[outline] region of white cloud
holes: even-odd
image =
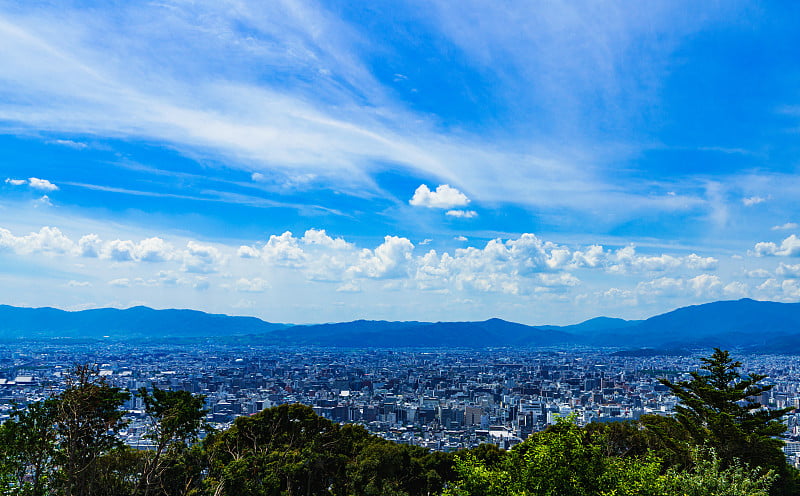
[[[220,251],[214,246],[203,244],[193,241],[188,241],[186,249],[183,255],[183,263],[182,270],[192,273],[206,274],[218,271],[220,264],[224,262],[224,258]],[[207,283],[200,285],[202,289],[208,288]]]
[[[97,234],[88,234],[83,236],[79,239],[78,246],[81,256],[95,258],[99,256],[103,245],[102,241]]]
[[[318,229],[309,229],[299,238],[288,232],[268,237],[267,243],[241,246],[204,243],[193,240],[169,241],[158,235],[135,241],[124,236],[108,242],[93,233],[77,237],[77,243],[53,226],[22,237],[0,228],[0,248],[28,257],[31,263],[48,263],[55,267],[68,267],[75,274],[58,282],[57,286],[69,285],[68,280],[106,280],[106,288],[129,287],[134,293],[157,287],[166,294],[192,288],[225,298],[227,293],[258,293],[285,286],[292,295],[301,288],[316,299],[325,294],[361,292],[370,300],[390,291],[423,298],[475,298],[488,301],[507,295],[522,306],[526,301],[573,302],[582,294],[593,301],[627,306],[639,298],[651,305],[661,298],[683,297],[689,300],[749,296],[750,288],[739,281],[722,280],[722,276],[696,272],[718,270],[718,259],[694,254],[639,254],[633,245],[611,250],[597,244],[575,248],[547,241],[529,232],[512,239],[492,239],[480,246],[466,246],[445,251],[421,249],[404,236],[385,236],[379,245],[365,248]],[[785,300],[795,289],[780,278],[794,277],[799,267],[782,263],[774,272],[774,282],[751,290],[755,298],[772,294]],[[769,278],[770,272],[751,272],[749,276]],[[79,286],[72,284],[91,293],[93,286]],[[749,274],[738,268],[741,277]],[[729,266],[719,272],[729,274]]]
[[[47,207],[52,207],[53,205],[48,195],[44,195],[34,202],[34,207],[37,208],[40,206]]]
[[[59,189],[57,186],[48,180],[31,177],[27,179],[20,179],[6,178],[4,183],[14,186],[28,185],[29,187],[40,191],[51,192]]]
[[[75,248],[75,244],[57,228],[45,226],[41,228],[38,232],[31,233],[25,236],[18,237],[13,235],[10,231],[0,228],[0,249],[9,249],[18,253],[24,254],[37,253],[62,254],[69,253]]]
[[[728,297],[733,298],[739,298],[748,297],[750,292],[748,285],[738,281],[734,281],[726,285],[723,289],[724,294]]]
[[[742,199],[742,203],[746,206],[748,207],[756,205],[768,201],[769,198],[762,197],[758,196],[753,196],[751,197],[747,197]]]
[[[409,200],[409,204],[422,207],[444,209],[451,209],[454,207],[462,207],[467,205],[471,202],[468,197],[458,190],[446,184],[439,185],[434,192],[430,190],[426,184],[421,184],[415,191],[413,197]],[[450,212],[457,212],[454,209]],[[448,215],[457,215],[448,213]]]
[[[800,238],[793,234],[783,240],[780,246],[773,242],[762,242],[756,243],[754,250],[754,254],[759,257],[766,256],[784,256],[795,257],[800,256]]]
[[[771,276],[772,275],[768,270],[762,269],[758,268],[760,269],[754,269],[746,272],[747,277],[754,278],[767,278]]]
[[[124,240],[116,239],[105,244],[103,252],[104,257],[120,262],[135,261],[135,256],[136,246],[134,242],[130,240]]]
[[[82,142],[78,142],[71,140],[58,139],[49,141],[47,143],[63,146],[74,149],[78,150],[82,150],[88,148],[87,144]]]
[[[406,238],[394,236],[385,236],[383,243],[373,250],[364,249],[360,252],[358,264],[350,268],[349,272],[356,276],[372,278],[391,278],[407,276],[410,268],[414,246],[412,242]]]
[[[605,254],[609,272],[625,273],[634,272],[660,272],[677,269],[683,267],[694,270],[715,270],[719,263],[718,259],[711,257],[701,257],[693,253],[683,257],[665,254],[654,256],[638,255],[633,245],[616,250],[613,254]],[[595,259],[600,259],[602,256],[595,247]]]
[[[776,270],[776,274],[786,277],[800,278],[800,264],[788,265],[781,262]]]
[[[477,212],[473,210],[448,210],[445,215],[458,218],[473,218],[478,216]]]
[[[45,179],[41,179],[33,177],[28,179],[28,183],[30,187],[38,190],[50,192],[55,191],[59,189],[56,185]]]
[[[706,206],[705,199],[685,194],[657,197],[630,187],[625,191],[602,167],[636,152],[633,146],[608,139],[564,138],[558,130],[581,129],[597,120],[579,118],[592,108],[614,108],[622,126],[645,113],[630,105],[654,100],[649,79],[664,73],[663,57],[713,16],[715,10],[687,21],[678,8],[636,9],[598,8],[587,15],[568,5],[533,13],[523,4],[499,12],[474,2],[462,9],[434,2],[427,13],[443,37],[464,52],[467,62],[480,67],[494,59],[510,65],[498,71],[492,98],[546,113],[535,121],[547,124],[513,143],[494,144],[478,131],[447,132],[428,116],[413,111],[373,74],[370,62],[378,46],[363,42],[368,33],[318,4],[301,1],[247,4],[236,2],[151,2],[123,7],[94,6],[91,10],[70,5],[55,11],[30,2],[5,13],[0,28],[0,46],[9,47],[0,74],[10,98],[0,101],[0,120],[16,128],[93,136],[155,140],[193,156],[210,156],[254,174],[284,172],[296,182],[317,173],[353,190],[376,185],[369,177],[377,163],[389,163],[463,186],[483,199],[516,202],[550,208],[568,206],[585,213],[614,211],[614,216],[638,216],[642,208],[673,211]],[[513,111],[529,120],[530,111]],[[635,49],[637,57],[624,56]]]
[[[789,230],[796,229],[799,227],[797,223],[792,222],[788,222],[781,225],[776,225],[771,228],[773,230]]]
[[[778,250],[778,246],[773,242],[758,242],[754,247],[754,254],[759,257],[766,256],[775,256]]]
[[[723,285],[719,277],[715,275],[705,274],[701,274],[688,280],[687,283],[688,288],[693,291],[696,297],[701,298],[717,298],[723,289]]]
[[[646,296],[678,296],[684,294],[685,283],[683,279],[667,277],[662,277],[649,281],[637,283],[636,292]]]
[[[256,248],[249,246],[240,246],[237,251],[237,255],[241,258],[258,258],[260,255],[260,251]]]
[[[172,257],[174,249],[169,243],[158,237],[152,237],[140,241],[136,247],[136,258],[141,261],[148,262],[162,262],[168,260]]]
[[[262,250],[262,256],[268,261],[276,265],[292,267],[300,267],[305,265],[305,254],[303,250],[299,245],[298,238],[297,240],[289,230],[280,235],[271,235],[268,241]]]
[[[462,235],[457,235],[459,236],[455,236],[453,239],[457,241],[464,242],[468,241],[468,238]]]
[[[317,245],[336,250],[346,250],[353,249],[354,245],[350,244],[341,238],[333,238],[327,235],[326,231],[323,229],[309,229],[304,234],[303,238],[301,239],[304,244],[309,245]]]
[[[702,257],[693,253],[683,258],[683,263],[687,268],[697,270],[713,270],[717,269],[719,263],[718,259],[711,257]]]

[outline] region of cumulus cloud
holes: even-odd
[[[21,254],[40,253],[63,254],[71,252],[75,247],[74,243],[57,228],[46,226],[41,228],[38,232],[31,233],[25,236],[14,236],[10,231],[0,228],[0,249],[5,249],[14,251]]]
[[[260,293],[280,281],[336,283],[328,291],[357,292],[368,286],[384,291],[422,291],[443,295],[465,292],[494,293],[556,301],[577,297],[577,291],[597,301],[612,301],[626,305],[640,297],[653,298],[679,296],[697,298],[747,295],[750,289],[737,281],[722,281],[720,276],[706,273],[717,269],[718,259],[697,254],[640,254],[633,245],[610,249],[598,244],[576,247],[557,244],[527,232],[511,239],[490,239],[483,244],[442,251],[423,249],[401,236],[385,236],[378,246],[362,247],[319,229],[309,229],[300,237],[289,231],[268,237],[267,242],[241,246],[214,245],[191,240],[178,247],[156,235],[138,241],[120,238],[106,242],[94,233],[82,235],[76,243],[52,226],[24,236],[15,236],[8,230],[0,229],[0,249],[22,254],[48,253],[50,259],[55,256],[75,257],[74,267],[88,266],[108,271],[108,285],[115,287],[189,287],[202,290],[218,287],[245,293]],[[800,265],[781,264],[774,272],[740,272],[741,276],[775,278],[776,289],[769,285],[754,291],[761,296],[770,291],[786,298],[780,278],[797,277]],[[617,292],[600,287],[610,277]],[[158,273],[147,273],[149,266],[158,268]],[[784,249],[776,246],[774,252]]]
[[[619,249],[607,256],[608,271],[622,273],[635,272],[661,272],[684,267],[695,270],[713,270],[717,268],[719,261],[713,257],[702,257],[693,253],[683,257],[666,254],[655,256],[638,255],[633,245]],[[599,252],[596,257],[600,256]]]
[[[800,278],[800,264],[788,265],[789,264],[780,263],[776,270],[776,274],[786,277]]]
[[[80,255],[86,257],[95,258],[99,256],[103,244],[102,241],[98,235],[93,233],[82,236],[79,240],[78,245]]]
[[[147,262],[161,262],[171,259],[174,248],[168,243],[158,237],[153,237],[142,240],[136,245],[136,259]]]
[[[767,256],[784,256],[795,257],[800,256],[800,238],[793,234],[786,238],[781,242],[780,246],[773,242],[762,242],[756,243],[753,253],[758,257]]]
[[[46,192],[51,192],[59,189],[57,186],[48,180],[34,177],[31,177],[27,179],[20,179],[6,178],[4,183],[14,186],[21,186],[27,184],[30,188]]]
[[[324,229],[308,229],[300,240],[307,245],[317,245],[322,246],[336,250],[345,250],[355,248],[352,244],[347,242],[341,238],[334,238],[328,235]]]
[[[748,285],[743,283],[739,281],[734,281],[724,286],[723,293],[728,297],[737,298],[741,298],[749,296],[750,291]]]
[[[703,300],[719,298],[723,296],[730,297],[741,297],[748,296],[749,292],[748,286],[738,281],[734,281],[725,285],[719,276],[711,274],[700,274],[692,278],[670,277],[662,277],[638,283],[635,291],[638,295],[646,297],[680,297],[690,295],[695,298]]]
[[[271,235],[265,246],[262,248],[262,256],[272,264],[291,267],[300,267],[304,265],[305,259],[305,254],[303,250],[299,245],[299,240],[293,236],[292,232],[287,231],[279,235]]]
[[[715,275],[705,274],[701,274],[688,280],[687,283],[688,288],[694,292],[695,296],[702,298],[715,298],[719,296],[723,288],[723,285],[719,277]]]
[[[186,249],[183,255],[183,263],[182,270],[187,272],[205,274],[218,271],[218,267],[223,261],[223,256],[219,250],[214,246],[203,244],[193,241],[187,243]]]
[[[754,269],[746,272],[747,277],[754,278],[767,278],[771,276],[772,274],[768,271],[764,269]]]
[[[237,255],[241,258],[258,258],[260,255],[260,251],[256,248],[249,246],[240,246],[237,251]]]
[[[789,230],[796,229],[800,226],[796,223],[792,222],[788,222],[781,225],[776,225],[771,228],[773,230]]]
[[[28,183],[31,188],[39,190],[48,192],[55,191],[59,189],[56,185],[45,179],[41,179],[33,177],[28,179]]]
[[[385,236],[383,243],[373,250],[364,249],[360,252],[358,264],[349,269],[352,274],[372,278],[388,278],[401,277],[407,275],[412,257],[414,246],[412,242],[406,238],[394,236]]]
[[[469,198],[459,190],[446,184],[439,185],[434,192],[430,190],[426,184],[421,184],[415,191],[413,197],[409,200],[409,204],[422,207],[442,209],[451,209],[455,207],[462,207],[467,206],[470,202]]]

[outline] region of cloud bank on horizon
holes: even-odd
[[[373,2],[369,7],[321,1],[104,3],[0,0],[0,180],[0,271],[2,303],[69,308],[112,305],[181,306],[295,322],[373,318],[453,320],[497,316],[530,323],[564,323],[601,314],[636,318],[690,303],[745,296],[784,301],[800,301],[799,224],[798,126],[800,115],[800,67],[791,48],[800,44],[800,31],[791,20],[796,4],[660,2],[625,7],[611,2],[521,2],[501,8],[490,2]]]

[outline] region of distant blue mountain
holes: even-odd
[[[538,326],[542,328],[552,329],[572,333],[579,335],[592,334],[602,331],[617,330],[637,326],[643,322],[642,320],[626,320],[618,318],[600,317],[596,317],[577,324],[562,326]]]
[[[0,305],[0,339],[39,338],[97,338],[108,336],[120,339],[130,339],[160,337],[200,337],[263,333],[285,328],[286,324],[274,324],[252,317],[235,317],[218,314],[210,314],[198,311],[173,309],[159,310],[141,306],[124,309],[105,308],[71,312],[50,308],[24,308]]]
[[[478,322],[438,322],[434,323],[416,322],[358,321],[344,323],[298,326],[272,333],[264,338],[271,342],[281,344],[307,344],[323,346],[362,347],[366,346],[379,347],[449,347],[472,348],[517,346],[522,347],[535,347],[577,343],[577,338],[571,334],[555,330],[545,330],[496,318]]]
[[[533,347],[582,345],[625,348],[639,354],[653,354],[690,348],[716,346],[726,348],[741,347],[758,352],[800,353],[800,303],[777,303],[744,299],[735,301],[722,301],[685,307],[640,321],[599,317],[571,326],[531,326],[495,319],[477,322],[394,322],[361,320],[350,322],[309,325],[274,324],[252,317],[238,317],[187,310],[155,310],[144,306],[121,310],[109,308],[71,312],[50,308],[23,308],[0,305],[0,339],[43,338],[98,338],[109,336],[115,339],[188,339],[214,337],[222,342],[352,347]]]
[[[800,336],[800,303],[783,303],[742,299],[734,301],[721,301],[685,307],[646,319],[633,326],[616,329],[608,329],[595,333],[589,341],[594,344],[604,344],[674,348],[693,346],[746,347],[759,350],[768,347],[777,340],[789,336]]]

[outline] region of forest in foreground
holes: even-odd
[[[684,495],[755,496],[800,494],[798,471],[785,462],[780,435],[786,430],[780,419],[788,410],[768,410],[752,400],[771,388],[764,376],[740,374],[741,363],[733,360],[727,351],[716,349],[686,381],[661,381],[681,400],[673,417],[648,415],[635,422],[577,425],[571,417],[558,418],[557,423],[506,452],[488,444],[450,454],[384,440],[358,425],[339,425],[315,414],[312,408],[300,404],[282,405],[236,420],[230,428],[216,432],[204,424],[204,397],[186,392],[144,388],[133,393],[110,385],[90,366],[80,366],[71,372],[65,391],[46,399],[14,410],[11,419],[0,425],[0,486],[4,495],[224,496],[310,495],[465,496],[547,495],[560,496]],[[127,425],[122,405],[133,394],[141,395],[149,422],[147,437],[153,449],[139,450],[124,446],[116,434]]]

